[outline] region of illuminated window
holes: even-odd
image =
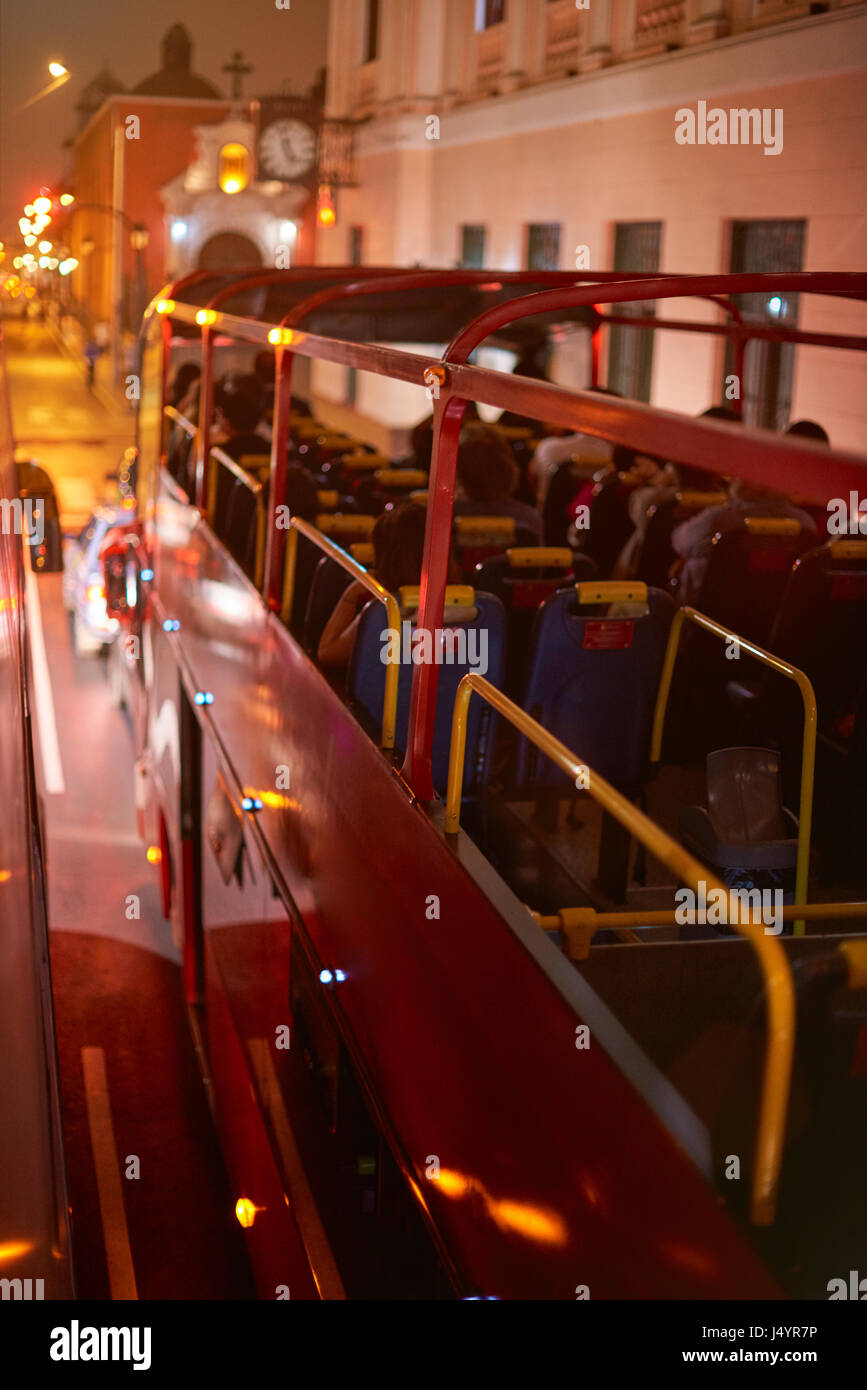
[[[365,30],[365,36],[363,62],[368,63],[376,60],[379,55],[379,0],[368,0]]]
[[[250,154],[246,146],[233,142],[223,146],[220,151],[218,180],[221,190],[228,194],[235,194],[246,188],[250,180]]]

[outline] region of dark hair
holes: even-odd
[[[237,432],[246,432],[254,430],[262,415],[263,394],[261,384],[255,375],[240,375],[225,378],[218,385],[215,392],[215,402],[232,429]]]
[[[625,472],[634,467],[638,456],[651,459],[661,468],[664,467],[666,461],[642,449],[635,450],[622,444],[616,444],[613,449],[612,456],[612,464],[615,472]]]
[[[802,419],[791,424],[786,431],[787,435],[806,438],[830,445],[830,439],[824,428],[816,422],[808,419]]]
[[[741,418],[730,406],[722,405],[715,405],[702,412],[699,418],[709,419],[716,419],[740,424],[743,423]]]
[[[420,584],[426,520],[425,510],[414,503],[406,502],[381,514],[374,525],[372,536],[375,560],[374,567],[377,580],[391,593],[396,593],[401,587]]]
[[[415,467],[429,472],[432,459],[433,431],[433,415],[429,415],[423,419],[413,428],[411,438],[411,445]],[[476,403],[471,400],[466,403],[463,419],[466,424],[480,422]]]
[[[263,349],[257,353],[254,362],[254,372],[257,379],[265,386],[273,386],[275,374],[276,360],[276,355],[273,350]]]
[[[495,503],[511,495],[517,482],[518,471],[507,441],[493,429],[484,425],[470,425],[462,431],[458,450],[457,467],[458,478],[468,498],[479,503]]]
[[[304,520],[313,521],[321,509],[319,505],[318,492],[315,480],[304,468],[296,464],[289,464],[286,470],[286,502],[289,507],[290,515],[299,517]]]
[[[196,363],[186,362],[179,365],[175,373],[169,393],[169,403],[176,408],[188,393],[191,386],[201,375],[201,369]]]

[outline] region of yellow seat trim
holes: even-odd
[[[327,513],[316,516],[315,523],[318,530],[327,535],[338,534],[350,534],[357,531],[367,536],[372,532],[376,518],[365,514],[334,514]]]
[[[444,608],[470,608],[474,606],[475,600],[475,591],[473,587],[461,585],[448,585],[445,591]],[[420,586],[402,586],[398,593],[399,602],[402,609],[412,610],[418,608],[420,600]]]
[[[579,604],[604,604],[629,602],[647,603],[647,586],[645,582],[629,581],[583,581],[575,585]]]
[[[516,523],[513,517],[479,516],[466,515],[455,519],[455,524],[458,536],[461,541],[466,541],[480,537],[501,539],[505,540],[514,538],[516,531]]]
[[[559,567],[565,569],[571,569],[573,562],[572,552],[566,547],[513,547],[506,551],[509,567],[517,569],[543,567]]]
[[[336,508],[339,502],[339,492],[336,490],[317,490],[317,494],[319,505],[324,508],[329,509]]]
[[[378,484],[385,487],[400,487],[419,488],[427,482],[428,475],[421,470],[382,468],[375,471],[375,479]]]
[[[853,539],[849,540],[840,539],[829,542],[829,554],[833,560],[867,560],[867,540]]]
[[[349,549],[352,556],[357,562],[369,569],[374,564],[374,547],[372,542],[357,542],[350,545]]]
[[[773,517],[749,517],[745,517],[745,525],[750,535],[770,535],[793,536],[800,535],[801,525],[796,519]]]

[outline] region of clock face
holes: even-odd
[[[299,178],[310,170],[314,163],[316,155],[316,134],[308,125],[298,119],[288,118],[274,121],[266,128],[261,137],[259,150],[261,166],[273,177],[286,180]]]

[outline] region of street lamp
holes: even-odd
[[[56,61],[51,61],[48,66],[48,71],[53,78],[58,79],[68,76],[68,71],[64,65]]]

